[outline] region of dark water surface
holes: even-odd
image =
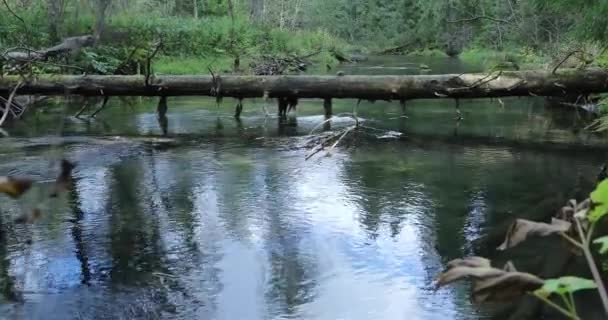
[[[43,181],[20,202],[2,198],[0,205],[3,233],[0,243],[0,289],[6,298],[0,305],[0,315],[9,319],[484,319],[493,312],[470,303],[466,285],[435,291],[432,282],[448,259],[478,253],[480,240],[518,216],[536,217],[580,191],[587,191],[604,157],[601,138],[573,128],[575,115],[546,110],[543,99],[515,99],[491,100],[462,101],[463,121],[456,123],[453,101],[417,101],[408,103],[405,119],[397,102],[361,102],[358,112],[368,130],[335,149],[332,156],[306,160],[308,133],[323,120],[320,101],[301,101],[297,119],[279,127],[275,106],[266,107],[271,116],[264,116],[263,101],[246,102],[241,124],[232,119],[233,100],[227,99],[219,109],[211,99],[169,98],[168,138],[162,138],[153,100],[113,101],[93,122],[83,122],[69,116],[79,108],[60,103],[7,129],[12,136],[0,139],[0,174],[26,175]],[[381,74],[417,73],[414,63],[425,63],[436,73],[478,70],[456,59],[374,58],[364,64],[344,67],[346,73]],[[57,160],[65,157],[77,163],[73,190],[59,199],[46,200],[45,191],[57,173]],[[15,225],[11,219],[37,205],[43,208],[43,216],[35,224]],[[334,113],[351,112],[357,101],[335,101]],[[335,130],[354,124],[348,116],[337,116],[330,126]],[[15,294],[20,302],[8,301]]]

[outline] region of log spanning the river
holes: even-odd
[[[417,75],[389,76],[348,75],[344,76],[315,76],[311,75],[265,76],[227,75],[215,76],[195,75],[187,76],[154,76],[147,79],[141,76],[97,75],[38,75],[31,79],[24,80],[18,76],[5,76],[0,79],[0,95],[7,95],[19,84],[18,94],[62,95],[67,94],[89,96],[216,96],[242,98],[263,97],[320,98],[322,99],[343,98],[378,100],[398,100],[444,98],[480,98],[514,96],[548,96],[583,95],[591,93],[608,92],[608,70],[599,69],[579,70],[566,69],[553,73],[549,71],[511,71],[476,74]]]

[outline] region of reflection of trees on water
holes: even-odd
[[[218,201],[221,205],[219,217],[223,222],[230,236],[233,236],[240,241],[247,242],[250,235],[250,220],[251,214],[250,210],[252,198],[249,194],[256,191],[250,188],[252,179],[256,169],[252,154],[245,150],[241,150],[242,154],[236,154],[228,152],[222,152],[223,156],[219,160],[222,164],[222,168],[217,170],[217,184],[215,187],[218,193]]]
[[[362,210],[360,217],[360,222],[368,233],[371,239],[378,237],[383,224],[386,224],[390,228],[391,237],[395,237],[401,232],[402,224],[406,217],[403,207],[409,198],[407,186],[411,181],[409,175],[409,164],[405,162],[392,163],[387,166],[383,162],[370,159],[364,159],[365,155],[360,163],[358,160],[345,164],[345,175],[354,182],[351,186],[356,189],[352,192],[360,196],[358,202]]]
[[[293,315],[299,306],[310,301],[314,298],[314,290],[317,285],[315,279],[317,267],[312,257],[307,257],[301,252],[302,246],[301,241],[305,241],[306,230],[302,227],[305,217],[299,216],[303,212],[297,212],[292,206],[290,201],[293,197],[292,192],[295,192],[296,181],[290,181],[290,171],[279,168],[273,163],[268,166],[265,179],[268,197],[263,200],[270,203],[267,207],[266,215],[268,220],[267,229],[265,236],[266,248],[270,262],[268,285],[266,296],[272,314]]]
[[[11,263],[8,254],[8,247],[7,230],[3,216],[0,212],[0,292],[3,298],[9,301],[18,301],[21,299],[20,294],[16,291],[14,278],[9,273]]]
[[[162,245],[161,229],[159,223],[158,209],[154,207],[153,192],[147,184],[149,180],[146,176],[147,172],[141,162],[135,161],[125,161],[111,169],[113,180],[109,201],[111,233],[110,234],[110,252],[113,260],[110,275],[110,282],[119,288],[124,286],[139,288],[140,294],[145,300],[140,302],[140,306],[132,310],[122,311],[131,314],[139,314],[149,317],[158,317],[163,310],[171,310],[169,297],[170,293],[166,285],[171,283],[171,278],[166,278],[162,275],[167,273],[166,257]]]
[[[153,271],[162,270],[163,266],[162,260],[163,254],[159,246],[160,236],[157,222],[152,213],[142,207],[142,199],[147,199],[137,190],[141,190],[142,170],[136,162],[125,161],[120,165],[112,168],[113,181],[110,200],[110,218],[111,224],[110,247],[113,263],[111,274],[112,283],[127,284],[136,284],[146,280],[147,276]]]
[[[550,206],[552,202],[541,201],[550,198],[568,199],[569,192],[584,184],[575,177],[581,172],[572,172],[572,158],[530,151],[520,152],[495,148],[472,148],[456,146],[444,146],[447,150],[442,150],[442,146],[424,151],[407,149],[396,152],[387,144],[352,155],[351,161],[345,165],[346,176],[353,181],[351,188],[356,188],[351,192],[360,196],[358,201],[361,211],[360,222],[372,238],[376,238],[385,226],[390,227],[391,236],[399,235],[402,224],[407,218],[408,224],[416,225],[423,264],[426,271],[425,282],[431,283],[445,261],[466,255],[476,254],[477,246],[473,246],[477,239],[497,226],[508,223],[517,216],[533,215],[536,210]],[[468,300],[466,291],[457,290],[453,297],[459,305]],[[415,206],[422,204],[426,207],[418,208],[421,212],[410,212],[408,202]],[[420,186],[412,191],[413,186]]]
[[[190,223],[188,234],[185,238],[186,244],[190,251],[190,255],[177,262],[176,268],[183,274],[184,281],[183,285],[189,289],[189,294],[196,301],[197,317],[202,313],[209,316],[203,318],[212,318],[216,316],[218,305],[217,298],[223,287],[220,277],[222,270],[217,266],[223,257],[221,241],[224,236],[223,232],[219,229],[216,221],[219,203],[216,189],[217,183],[217,174],[223,169],[217,165],[217,145],[213,145],[212,149],[207,148],[189,152],[182,165],[190,169],[185,173],[190,176],[176,185],[185,184],[177,189],[186,189],[185,180],[192,186],[187,194],[178,195],[172,201],[183,201],[187,196],[189,204],[184,205],[184,209],[191,205],[192,209],[179,216],[180,223],[185,227]],[[186,171],[176,167],[175,170]],[[192,238],[189,237],[192,231]]]
[[[147,154],[143,161],[146,170],[148,193],[149,198],[157,198],[159,203],[155,205],[160,207],[152,207],[151,210],[162,212],[169,221],[166,221],[162,227],[164,232],[171,232],[175,229],[179,229],[179,235],[185,242],[171,245],[186,245],[193,254],[198,250],[196,244],[193,240],[194,236],[194,227],[196,220],[193,214],[192,189],[194,184],[193,177],[195,173],[185,169],[189,167],[189,163],[179,158],[172,158],[170,153],[162,152],[157,152],[150,150]]]
[[[71,232],[76,249],[75,251],[76,257],[80,263],[81,269],[81,282],[84,284],[88,284],[91,279],[91,272],[89,264],[89,257],[84,240],[81,221],[84,217],[84,213],[81,209],[80,195],[78,190],[77,181],[72,180],[68,189],[68,203],[73,215],[73,219],[72,223]]]

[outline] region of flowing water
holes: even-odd
[[[0,316],[11,319],[487,319],[496,311],[471,304],[466,284],[435,290],[433,280],[448,260],[466,255],[492,253],[497,241],[491,236],[516,217],[546,217],[569,197],[588,193],[605,154],[601,138],[578,129],[575,114],[548,110],[541,98],[461,101],[464,120],[456,122],[454,101],[429,100],[408,102],[405,118],[396,102],[361,102],[356,111],[366,129],[338,146],[328,158],[322,154],[306,162],[308,134],[323,121],[321,101],[300,101],[297,118],[279,126],[275,106],[264,107],[264,101],[246,101],[241,123],[232,119],[234,101],[227,99],[218,108],[214,100],[198,98],[170,98],[166,139],[154,113],[156,101],[144,99],[114,100],[94,121],[84,122],[70,116],[81,106],[58,103],[7,129],[11,136],[0,139],[0,175],[25,175],[41,181],[21,201],[1,199],[0,288],[5,299],[0,304]],[[342,68],[348,74],[417,74],[419,62],[427,64],[433,73],[476,71],[480,68],[453,59],[384,57]],[[76,162],[73,189],[64,196],[48,200],[46,194],[62,157]],[[12,219],[36,206],[42,209],[42,217],[32,224],[15,224]],[[340,115],[317,131],[338,130],[353,125],[353,118]],[[335,101],[334,114],[351,112],[357,101]],[[543,251],[521,251],[518,267]]]

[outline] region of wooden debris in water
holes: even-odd
[[[72,180],[72,171],[75,166],[74,164],[67,160],[63,159],[61,162],[61,171],[59,175],[56,180],[55,184],[51,190],[50,197],[57,197],[59,193],[68,190],[70,184]]]
[[[29,190],[33,182],[32,180],[27,178],[5,177],[0,177],[0,193],[4,193],[14,199],[18,198],[22,195]]]

